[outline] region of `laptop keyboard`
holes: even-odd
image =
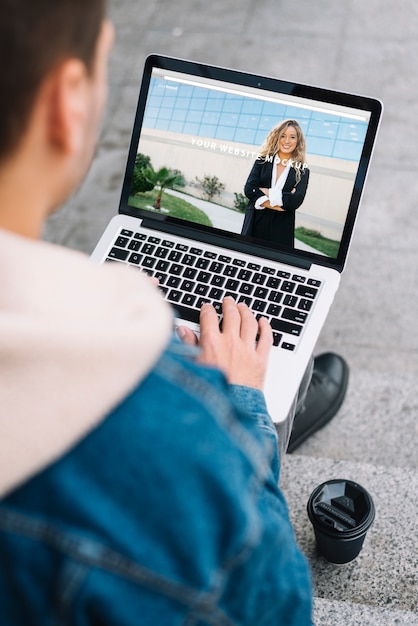
[[[105,262],[122,262],[142,270],[159,280],[160,290],[175,309],[179,318],[198,323],[200,308],[205,302],[210,302],[221,316],[223,298],[229,294],[238,302],[245,302],[259,319],[262,315],[269,320],[273,331],[274,345],[286,350],[295,351],[320,288],[322,282],[304,274],[302,269],[294,274],[285,265],[283,270],[277,269],[277,263],[273,266],[263,262],[257,263],[251,262],[243,255],[218,253],[203,247],[180,243],[173,239],[122,229],[115,240]]]

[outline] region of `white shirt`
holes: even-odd
[[[283,203],[282,194],[283,187],[287,179],[288,173],[291,166],[289,160],[285,168],[277,180],[276,181],[277,173],[277,165],[280,161],[279,157],[276,155],[273,163],[271,183],[271,187],[269,189],[269,196],[264,195],[255,201],[255,208],[259,210],[267,208],[261,205],[268,200],[272,206],[282,206]]]

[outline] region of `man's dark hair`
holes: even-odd
[[[0,161],[16,148],[26,128],[37,92],[44,78],[52,68],[65,59],[73,57],[81,59],[91,72],[94,59],[96,45],[106,10],[106,0],[0,0]]]

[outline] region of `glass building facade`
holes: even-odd
[[[367,123],[328,113],[263,100],[200,87],[153,78],[150,85],[150,92],[144,118],[144,127],[147,128],[186,134],[226,142],[235,142],[253,145],[257,149],[263,144],[268,132],[282,120],[292,118],[298,121],[304,133],[307,147],[307,154],[355,161],[359,160],[367,129]]]

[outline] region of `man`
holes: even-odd
[[[111,265],[99,267],[80,254],[39,241],[46,217],[61,205],[83,178],[92,157],[106,94],[106,65],[113,38],[112,26],[106,21],[104,0],[0,0],[0,367],[0,613],[2,625],[81,624],[148,625],[181,624],[311,624],[311,589],[307,565],[296,545],[283,496],[278,486],[279,460],[276,431],[266,411],[262,389],[266,363],[272,340],[267,321],[257,322],[247,307],[226,298],[222,334],[213,307],[202,308],[200,347],[188,329],[179,330],[185,342],[171,340],[173,315],[148,277]],[[320,360],[321,380],[308,394],[295,426],[294,446],[332,417],[344,397],[347,374],[343,360],[329,354]],[[280,434],[281,449],[287,446],[287,434]]]

